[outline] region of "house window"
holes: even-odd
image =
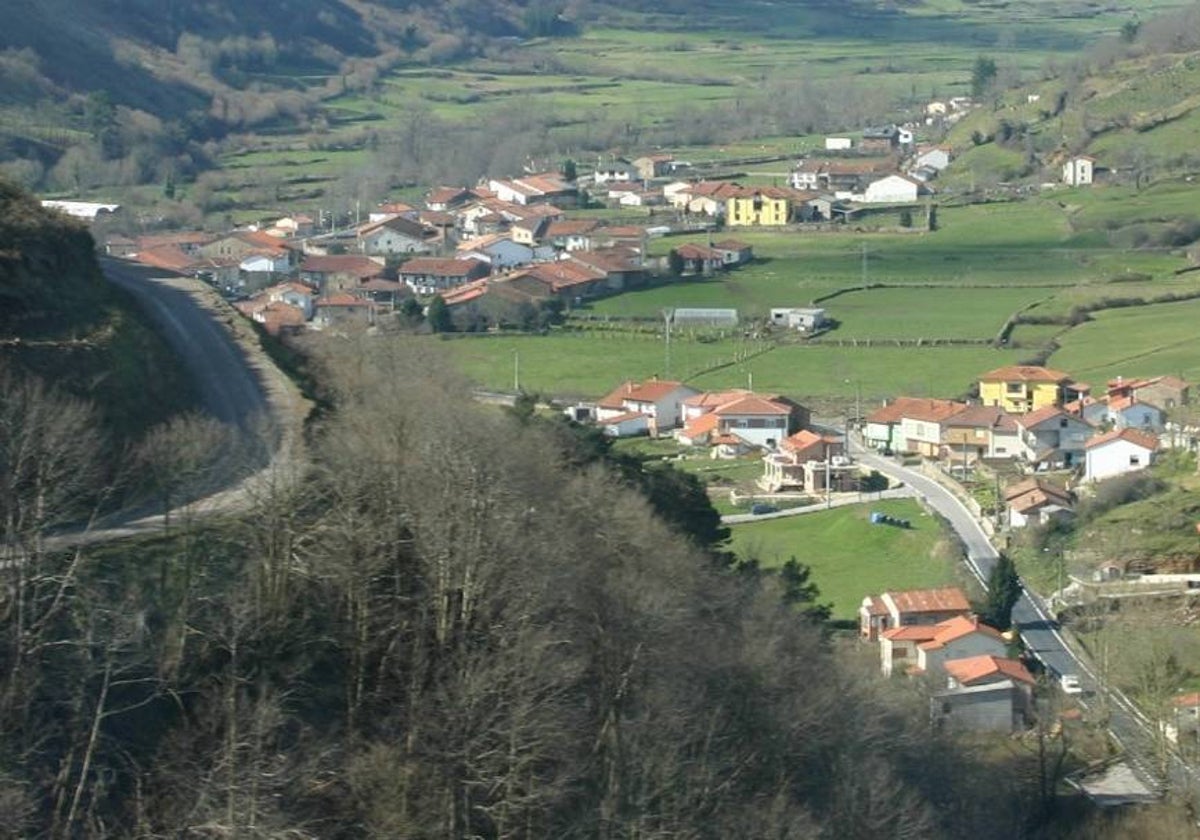
[[[1060,428],[1065,428],[1068,426],[1068,422],[1067,418],[1061,418],[1059,422]]]
[[[1137,454],[1131,454],[1129,457],[1129,462],[1130,466],[1140,466],[1140,456]]]
[[[1024,387],[1022,383],[1016,382],[1018,383],[1006,383],[1006,392],[1010,394],[1023,394],[1024,390]]]

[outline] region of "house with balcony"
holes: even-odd
[[[1083,387],[1075,384],[1069,375],[1063,372],[1039,366],[1027,365],[1015,365],[998,368],[982,375],[979,380],[979,395],[982,405],[999,407],[1011,413],[1026,413],[1049,406],[1059,406],[1079,398],[1087,393]]]
[[[1050,405],[1015,418],[1021,435],[1021,457],[1035,468],[1044,469],[1071,469],[1083,463],[1087,443],[1096,430],[1084,420],[1055,405]]]
[[[882,633],[893,628],[917,626],[929,627],[956,617],[971,615],[972,609],[966,595],[959,587],[949,586],[937,588],[895,591],[887,591],[877,595],[869,595],[864,598],[859,611],[861,639],[872,642],[877,641]]]

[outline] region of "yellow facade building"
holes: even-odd
[[[781,226],[790,223],[792,214],[792,196],[789,191],[781,188],[765,188],[759,189],[747,188],[737,194],[726,198],[725,218],[727,226]]]
[[[1050,406],[1061,406],[1064,402],[1076,398],[1081,390],[1066,373],[1038,366],[1018,365],[999,368],[981,376],[979,382],[979,397],[983,406],[997,406],[1008,412],[1022,414]]]

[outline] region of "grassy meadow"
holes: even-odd
[[[732,548],[742,559],[755,559],[765,568],[776,568],[793,556],[812,569],[812,579],[820,589],[820,602],[832,604],[835,619],[854,619],[863,596],[886,589],[921,588],[956,582],[954,554],[946,548],[939,524],[912,500],[885,500],[806,514],[732,526]],[[911,521],[912,529],[870,524],[869,513],[878,510]]]

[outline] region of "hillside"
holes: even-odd
[[[1062,163],[1071,155],[1091,154],[1106,181],[1139,188],[1156,179],[1194,173],[1200,166],[1193,140],[1200,128],[1200,4],[1193,4],[1142,22],[1132,17],[1121,29],[1072,60],[1047,64],[1038,80],[995,92],[994,107],[979,109],[952,128],[947,139],[961,155],[949,183],[966,188],[980,188],[1011,181],[1058,181]]]
[[[95,260],[93,238],[80,224],[42,208],[30,195],[0,180],[0,374],[39,378],[72,395],[95,403],[105,430],[119,443],[133,439],[150,426],[190,406],[193,397],[171,351],[143,321],[139,311],[103,279]]]

